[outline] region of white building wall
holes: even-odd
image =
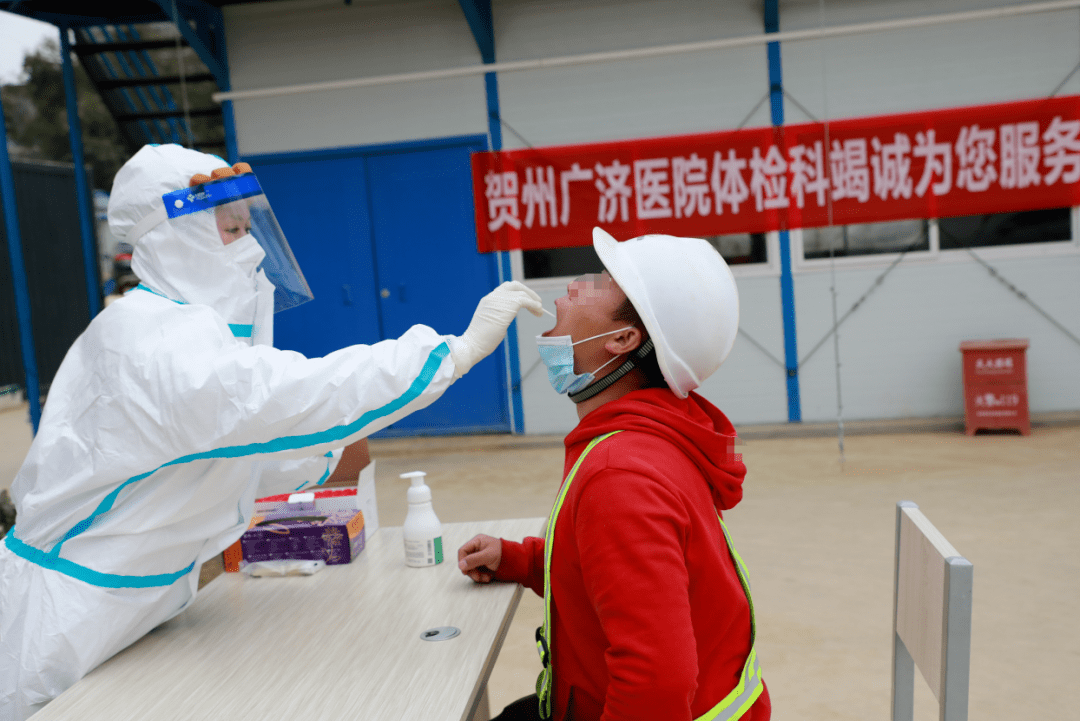
[[[848,419],[962,414],[959,342],[968,338],[1030,337],[1029,382],[1033,412],[1080,409],[1080,348],[996,281],[962,250],[907,257],[840,329],[840,353],[844,414]],[[866,116],[1044,97],[1068,76],[1080,58],[1080,9],[781,45],[782,60],[788,122]],[[499,95],[505,148],[606,141],[768,125],[766,47],[749,48],[499,75]],[[479,52],[456,0],[292,0],[224,8],[234,90],[480,64]],[[487,133],[483,77],[476,77],[234,102],[240,154],[280,152]],[[496,60],[510,61],[760,34],[763,29],[761,1],[746,0],[494,0]],[[700,389],[738,424],[787,421],[786,373],[773,359],[784,359],[777,242],[772,238],[769,268],[737,269],[744,332],[723,368]],[[1074,333],[1080,336],[1080,245],[980,251],[996,268]],[[781,31],[1012,5],[1015,0],[825,1],[782,0]],[[518,326],[526,431],[537,433],[563,433],[577,423],[573,404],[550,390],[532,338],[551,324],[523,313]],[[827,265],[803,262],[796,232],[792,234],[799,358],[830,329],[832,316]],[[800,370],[803,419],[824,421],[836,416],[836,370],[831,339]],[[885,256],[836,263],[838,313],[844,313],[892,260]],[[570,279],[531,281],[549,306]],[[1061,88],[1059,94],[1080,93],[1080,72]]]
[[[895,30],[819,40],[782,44],[784,90],[818,121],[994,103],[1048,96],[1080,61],[1080,10],[1065,10],[990,20],[969,21],[915,29]],[[862,0],[827,0],[823,15],[817,2],[781,3],[781,31],[788,31],[965,11],[1019,4],[1014,0],[967,0],[944,2],[866,2]],[[810,119],[790,100],[786,105],[786,122],[805,122]],[[1080,76],[1074,76],[1058,94],[1080,93]]]
[[[768,124],[769,110],[766,102],[747,118],[768,90],[766,55],[761,47],[648,59],[499,74],[501,115],[522,137],[503,131],[505,149],[523,148],[522,138],[534,147],[713,131],[737,127],[745,119],[750,127]],[[703,0],[596,0],[585,2],[502,0],[493,4],[497,61],[509,61],[629,49],[762,33],[760,2],[710,2]]]
[[[292,0],[281,2],[224,6],[230,74],[234,91],[481,64],[480,54],[459,4],[454,0],[403,0],[344,3],[339,0]],[[483,75],[437,81],[309,93],[233,101],[240,155],[332,148],[461,135],[487,134],[487,114]]]
[[[1080,405],[1080,347],[1002,284],[964,251],[912,254],[886,276],[839,329],[841,394],[844,418],[861,419],[963,415],[961,341],[1027,337],[1032,342],[1028,352],[1029,403],[1032,411],[1076,410]],[[1023,257],[1008,249],[977,249],[976,253],[1050,315],[1076,332],[1080,327],[1080,246],[1072,242],[1055,248],[1050,257]],[[832,327],[831,275],[827,261],[814,261],[813,268],[795,274],[795,287],[799,357],[803,359]],[[803,418],[808,421],[832,420],[837,414],[835,351],[831,337],[800,369]],[[886,263],[853,268],[836,263],[837,316],[842,316],[871,288],[887,267]]]
[[[963,414],[960,340],[1023,337],[1033,341],[1028,354],[1030,406],[1034,412],[1080,408],[1080,380],[1072,369],[1080,368],[1080,348],[996,280],[964,251],[947,251],[928,258],[908,257],[846,322],[840,332],[841,385],[844,417],[854,419]],[[1067,79],[1080,57],[1080,11],[1069,10],[783,45],[784,89],[817,120],[897,113],[1045,97]],[[1065,249],[999,248],[976,251],[1059,321],[1080,335],[1080,256],[1075,243]],[[855,0],[828,0],[823,13],[818,2],[790,2],[781,4],[781,30],[795,30],[1017,4],[1011,0],[943,2],[859,2]],[[795,284],[799,355],[802,359],[832,326],[830,275],[823,263],[803,263],[796,258]],[[837,410],[835,355],[831,338],[800,370],[803,419],[809,421],[835,419]],[[836,278],[838,313],[844,314],[886,268],[891,257],[838,263]],[[785,105],[789,123],[811,119],[790,101]],[[1058,94],[1080,93],[1080,75],[1069,78]]]

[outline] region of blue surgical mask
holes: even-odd
[[[574,373],[573,346],[601,337],[614,334],[633,327],[629,326],[574,342],[571,336],[536,336],[540,356],[547,368],[549,381],[556,392],[563,394],[579,392],[593,383],[595,379],[595,374],[619,357],[615,356],[594,371],[581,374]]]

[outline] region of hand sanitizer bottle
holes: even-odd
[[[412,480],[407,495],[409,506],[403,529],[404,542],[407,565],[413,567],[433,566],[442,562],[443,556],[441,524],[434,511],[431,502],[432,496],[430,488],[424,482],[426,472],[416,471],[401,474],[400,478],[406,478]]]

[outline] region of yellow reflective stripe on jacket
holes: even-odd
[[[539,700],[541,718],[546,719],[551,717],[552,664],[550,635],[551,623],[550,606],[551,602],[550,581],[551,558],[556,520],[569,488],[578,470],[589,453],[597,444],[620,431],[615,431],[593,439],[582,453],[566,478],[548,517],[545,534],[544,565],[544,592],[545,613],[543,626],[537,629],[537,647],[544,667],[537,680],[537,693]]]
[[[751,620],[751,649],[741,673],[738,685],[719,703],[695,721],[735,721],[745,714],[761,694],[764,688],[759,665],[756,654],[756,622],[747,571],[744,563],[734,547],[728,530],[722,518],[718,516],[728,549],[735,563],[736,570],[748,602]]]
[[[719,703],[695,721],[738,721],[760,696],[764,689],[760,667],[756,654],[756,623],[747,570],[741,558],[734,547],[728,530],[722,518],[718,517],[728,550],[734,561],[737,573],[749,605],[751,621],[751,648],[741,673],[738,685]],[[544,720],[552,717],[552,652],[550,636],[551,622],[550,603],[551,605],[550,574],[555,524],[569,488],[577,472],[588,453],[599,443],[621,431],[615,431],[593,439],[582,453],[566,478],[548,518],[545,534],[544,565],[544,597],[545,607],[544,624],[536,632],[537,646],[544,668],[537,680],[536,691],[539,699],[540,715]]]
[[[746,713],[761,694],[764,688],[756,655],[756,649],[752,647],[746,663],[740,676],[739,684],[724,699],[705,714],[694,721],[735,721],[740,718]]]

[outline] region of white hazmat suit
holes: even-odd
[[[256,268],[263,253],[250,235],[226,246],[218,236],[211,212],[206,226],[181,234],[171,222],[160,223],[136,240],[132,266],[144,284],[101,312],[70,348],[54,379],[35,440],[12,486],[18,522],[0,545],[0,721],[23,720],[105,660],[193,603],[201,564],[237,541],[247,527],[256,497],[289,491],[329,475],[345,446],[435,401],[458,376],[495,349],[520,307],[540,314],[540,298],[519,283],[504,284],[483,299],[468,329],[461,337],[444,336],[417,324],[397,340],[348,347],[318,359],[271,347],[273,288]],[[117,173],[109,206],[110,229],[120,238],[162,204],[162,195],[187,186],[190,176],[223,167],[221,159],[174,146],[146,146]],[[236,338],[230,326],[251,328],[250,338]]]

